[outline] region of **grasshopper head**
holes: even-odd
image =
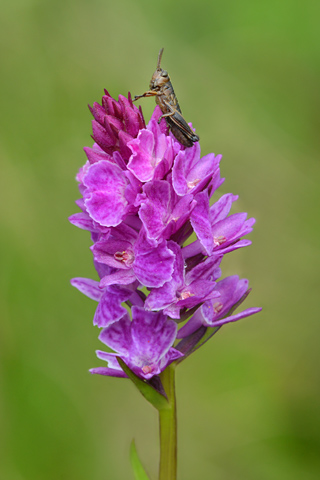
[[[153,90],[158,90],[167,83],[170,82],[170,78],[167,71],[162,69],[160,66],[162,56],[163,52],[163,47],[159,52],[156,71],[154,73],[150,82],[150,89]]]
[[[167,83],[170,82],[170,78],[167,71],[164,70],[160,68],[155,71],[150,82],[150,89],[153,90],[157,90]]]

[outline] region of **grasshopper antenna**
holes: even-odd
[[[158,57],[157,66],[157,71],[160,71],[161,70],[160,65],[162,56],[164,49],[163,47],[162,49],[160,49]]]

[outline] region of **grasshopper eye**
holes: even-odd
[[[168,72],[163,70],[161,74],[162,77],[168,77]]]

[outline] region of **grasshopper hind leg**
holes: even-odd
[[[158,120],[158,124],[160,124],[161,120],[164,118],[172,117],[174,115],[174,111],[172,112],[171,112],[164,114],[161,115]]]

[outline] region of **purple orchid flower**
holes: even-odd
[[[119,165],[108,161],[101,160],[98,162],[90,165],[83,179],[83,185],[86,187],[84,191],[84,203],[87,211],[93,220],[103,226],[111,227],[119,225],[126,215],[137,212],[137,208],[132,204],[139,190],[140,184],[130,173],[123,171]],[[121,155],[116,152],[113,157],[118,157]]]
[[[191,212],[196,204],[191,194],[180,197],[176,194],[170,182],[165,180],[155,180],[146,184],[143,188],[143,193],[137,196],[136,204],[140,204],[139,216],[146,230],[149,239],[157,242],[169,238],[181,228],[190,217]]]
[[[136,139],[131,140],[128,145],[132,152],[128,164],[128,169],[142,182],[147,182],[156,179],[164,178],[171,168],[173,163],[174,153],[174,145],[172,139],[163,132],[155,117],[153,115],[146,129],[141,129]]]
[[[255,218],[246,219],[247,213],[239,213],[228,216],[233,201],[237,200],[238,197],[231,194],[227,194],[221,197],[211,208],[209,204],[209,195],[207,189],[195,195],[196,205],[190,215],[191,224],[197,236],[198,240],[184,248],[184,259],[201,253],[205,255],[220,254],[224,254],[239,248],[250,245],[251,241],[245,239],[241,240],[239,239],[252,231],[252,227],[255,222]]]
[[[175,255],[174,271],[171,280],[167,281],[162,287],[152,289],[145,303],[146,308],[150,310],[162,310],[172,318],[180,319],[180,310],[183,308],[192,308],[212,298],[218,297],[221,294],[215,290],[215,280],[222,274],[219,266],[221,259],[218,257],[212,257],[206,261],[198,265],[192,270],[186,273],[183,259],[181,249],[175,242],[171,241],[167,244]]]
[[[200,157],[200,144],[196,143],[193,147],[180,151],[176,157],[172,171],[172,181],[174,190],[178,195],[183,196],[191,193],[195,195],[205,187],[214,176],[219,175],[219,163],[222,157],[222,155],[215,156],[214,154],[209,154],[201,158]]]
[[[138,234],[135,229],[123,223],[117,227],[112,229],[105,235],[101,235],[91,248],[93,252],[95,260],[100,263],[108,265],[114,269],[112,273],[105,275],[100,282],[101,286],[120,284],[126,285],[137,280],[143,285],[150,287],[159,287],[172,277],[174,258],[174,253],[168,248],[166,240],[155,246],[151,245],[146,236],[143,227]]]
[[[205,301],[192,317],[178,332],[177,338],[183,338],[189,336],[201,327],[202,325],[208,327],[219,327],[227,323],[233,322],[259,312],[262,308],[251,308],[247,309],[242,312],[235,315],[229,315],[229,313],[232,309],[238,303],[248,290],[248,279],[242,279],[240,281],[238,276],[230,276],[218,282],[215,287],[218,297],[208,301]]]
[[[182,354],[174,348],[176,338],[184,338],[201,328],[216,327],[256,313],[261,309],[253,308],[234,315],[232,310],[244,297],[249,283],[234,276],[218,281],[221,276],[220,265],[224,254],[252,243],[242,237],[251,232],[255,219],[248,219],[245,213],[230,214],[232,204],[239,197],[226,193],[210,207],[210,199],[222,183],[219,166],[221,155],[209,154],[201,157],[199,142],[187,149],[169,132],[165,119],[158,122],[162,112],[157,105],[147,127],[141,111],[132,103],[130,93],[127,98],[120,96],[117,102],[106,92],[100,104],[94,103],[90,109],[94,117],[92,125],[94,145],[84,149],[88,160],[77,175],[81,197],[76,203],[82,212],[70,216],[70,223],[91,233],[94,262],[100,281],[78,278],[72,279],[72,284],[83,293],[98,302],[93,324],[103,329],[99,338],[115,353],[97,352],[98,357],[108,362],[108,367],[97,367],[90,372],[104,375],[126,377],[117,360],[119,356],[136,375],[148,380],[162,372],[171,362],[180,358]],[[188,320],[179,331],[177,337],[177,323]],[[124,304],[132,310],[131,321]]]
[[[132,321],[127,313],[117,322],[102,330],[100,334],[99,339],[107,346],[115,351],[115,353],[108,353],[101,351],[97,351],[97,357],[108,362],[108,367],[103,368],[101,367],[91,369],[90,372],[102,375],[124,376],[123,372],[116,364],[115,357],[119,356],[138,377],[149,379],[163,371],[168,365],[178,358],[184,355],[172,347],[177,334],[177,326],[174,321],[170,320],[160,312],[155,313],[146,311],[142,308],[133,305],[132,310]]]

